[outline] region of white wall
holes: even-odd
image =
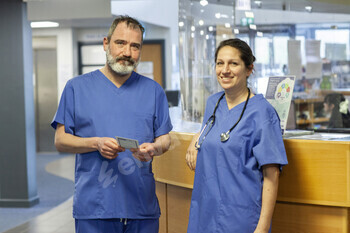
[[[73,77],[74,77],[73,67],[75,62],[73,59],[73,29],[32,29],[32,37],[45,37],[49,36],[52,37],[56,37],[57,45],[57,70],[58,100],[59,100],[62,92],[67,81]]]

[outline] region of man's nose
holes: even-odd
[[[123,49],[123,56],[128,57],[132,56],[131,55],[131,46],[129,45],[125,45]]]

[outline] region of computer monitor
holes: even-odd
[[[180,91],[178,90],[165,90],[166,96],[168,101],[168,105],[169,107],[178,106],[179,104],[180,95]]]

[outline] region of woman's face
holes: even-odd
[[[327,113],[331,113],[334,107],[334,104],[330,104],[326,102],[323,103],[324,107],[324,112]]]
[[[241,54],[239,50],[230,46],[223,46],[219,51],[217,56],[216,67],[216,71],[217,79],[222,88],[226,91],[243,89],[247,89],[247,77],[251,74],[253,69],[253,65],[249,68],[246,67],[244,63],[240,56]]]

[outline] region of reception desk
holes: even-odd
[[[272,233],[350,233],[350,141],[328,140],[284,139],[289,164],[283,168],[280,178],[278,197],[272,224]],[[194,173],[186,166],[185,155],[192,138],[193,133],[185,133],[171,132],[172,144],[170,150],[163,155],[154,159],[153,164],[153,170],[156,181],[156,189],[162,213],[160,220],[160,233],[186,233],[189,213],[191,194],[193,185]]]

